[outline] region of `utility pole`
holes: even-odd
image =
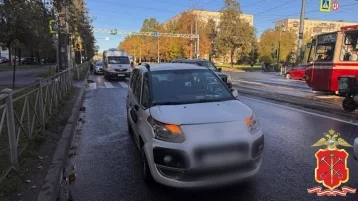
[[[301,64],[302,62],[302,52],[303,38],[304,24],[305,14],[306,0],[302,0],[302,4],[301,11],[300,19],[299,36],[298,42],[297,59],[297,64]]]
[[[70,44],[69,35],[69,8],[68,4],[66,4],[65,13],[65,22],[66,26],[65,41],[65,47],[66,57],[65,59],[66,63],[66,69],[70,68],[70,47],[69,42]]]
[[[53,12],[54,20],[56,21],[57,25],[57,29],[55,38],[56,42],[56,61],[57,63],[56,68],[56,72],[59,72],[60,68],[60,25],[59,14],[57,10],[56,10],[54,6],[53,8]]]
[[[192,57],[193,49],[193,40],[191,37],[190,41],[191,40],[190,46],[191,44],[190,51],[190,59],[194,58]],[[191,36],[193,32],[193,27],[191,23]]]
[[[160,63],[160,59],[159,50],[160,52],[159,47],[159,34],[157,37],[157,55],[158,61],[156,62]]]
[[[199,57],[199,53],[200,55],[199,50],[199,44],[200,40],[199,42],[198,29],[198,22],[197,18],[198,18],[196,15],[195,22],[195,33],[197,37],[196,44],[196,50],[195,55],[196,53],[196,59],[200,58]]]

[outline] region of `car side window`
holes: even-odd
[[[149,74],[145,73],[143,79],[142,97],[141,101],[141,105],[145,107],[146,108],[150,107],[149,106],[149,86],[148,75]]]
[[[136,80],[133,81],[135,82],[134,89],[134,96],[139,104],[141,95],[142,83],[142,76],[141,72],[138,71],[137,73]]]
[[[138,70],[136,69],[134,70],[133,70],[130,80],[130,87],[132,91],[133,93],[134,91],[134,87],[136,82],[135,81],[138,75]]]

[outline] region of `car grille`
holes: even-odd
[[[123,72],[127,71],[127,69],[113,69],[117,72]]]
[[[227,83],[227,77],[223,77],[221,78],[224,83]]]

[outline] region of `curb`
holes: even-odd
[[[355,119],[356,117],[356,113],[349,113],[345,112],[342,108],[337,105],[319,101],[297,97],[295,97],[288,95],[284,95],[282,94],[263,91],[248,89],[240,88],[236,87],[239,93],[263,98],[272,100],[280,102],[288,103],[294,105],[302,106],[306,108],[328,112],[338,115],[343,116],[350,119]]]
[[[56,201],[57,197],[60,187],[61,181],[63,174],[63,170],[65,166],[67,161],[68,155],[73,139],[74,135],[74,131],[77,123],[77,120],[80,114],[80,108],[82,104],[84,97],[85,91],[85,87],[82,87],[79,96],[76,101],[72,110],[71,115],[62,133],[62,136],[57,145],[57,147],[52,159],[51,164],[48,170],[43,184],[40,192],[38,196],[37,201]]]

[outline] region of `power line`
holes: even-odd
[[[275,7],[273,7],[269,9],[265,10],[255,14],[253,15],[259,15],[263,13],[267,12],[280,7],[287,5],[295,1],[298,1],[296,0],[292,0],[290,1],[285,3],[277,6]]]

